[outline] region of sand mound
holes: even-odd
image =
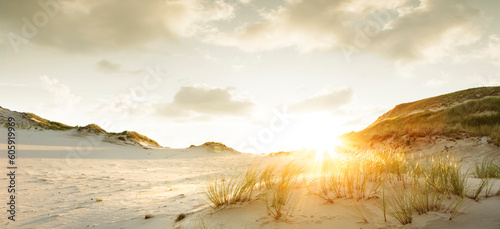
[[[95,124],[90,124],[88,125],[83,127],[79,127],[77,128],[77,132],[83,133],[96,134],[102,134],[107,133],[106,131],[99,126]]]
[[[221,143],[217,142],[207,142],[203,144],[198,146],[192,145],[188,148],[202,148],[210,152],[219,153],[224,153],[241,154],[240,152]]]

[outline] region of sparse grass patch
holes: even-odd
[[[274,187],[275,183],[275,176],[277,172],[278,166],[278,164],[276,163],[269,163],[263,170],[259,178],[259,181],[260,187],[263,187],[267,189],[271,189]]]
[[[285,184],[281,184],[275,188],[270,190],[266,193],[264,202],[269,215],[271,215],[275,219],[279,219],[283,217],[288,217],[292,216],[295,210],[297,204],[292,198],[292,188]]]
[[[420,215],[425,214],[431,211],[435,211],[436,212],[442,210],[444,206],[443,202],[445,198],[443,194],[432,192],[425,182],[421,186],[417,186],[416,190],[412,190],[410,197],[412,206],[415,211]]]
[[[254,166],[250,166],[246,172],[238,176],[232,177],[225,179],[221,179],[217,177],[213,180],[209,180],[205,188],[205,196],[207,197],[207,201],[213,209],[232,204],[240,203],[251,200],[255,190],[259,181],[260,174],[258,168]]]
[[[305,186],[309,193],[324,200],[330,204],[336,204],[338,199],[347,199],[353,202],[352,208],[357,218],[366,223],[368,219],[361,208],[363,200],[374,198],[379,199],[385,223],[388,215],[405,225],[413,222],[413,214],[426,214],[430,212],[450,213],[450,220],[458,216],[466,206],[467,194],[467,171],[451,155],[436,155],[429,157],[417,157],[403,153],[390,151],[354,153],[336,155],[334,158],[323,158],[323,161],[306,164],[299,161],[281,158],[259,166],[252,166],[239,176],[221,180],[217,178],[209,183],[206,190],[206,194],[212,207],[215,208],[259,198],[264,202],[268,215],[277,220],[292,217],[297,206],[297,199],[301,198],[299,189]],[[492,183],[485,183],[480,192],[492,195]]]
[[[369,223],[364,214],[362,209],[361,208],[361,207],[357,201],[352,201],[352,207],[356,216],[360,219],[365,223]]]
[[[479,201],[479,197],[482,192],[484,189],[486,190],[485,197],[487,197],[489,184],[491,180],[488,178],[483,178],[479,184],[478,184],[476,188],[472,193],[468,195],[468,197],[474,200]],[[489,188],[490,190],[492,189],[490,188]]]
[[[395,190],[393,197],[388,200],[388,209],[387,213],[394,218],[399,221],[402,225],[406,225],[407,224],[412,223],[413,217],[413,211],[411,197],[409,194],[404,191],[399,191]]]
[[[425,172],[425,179],[427,183],[433,190],[435,192],[443,194],[450,194],[457,195],[461,197],[465,195],[466,180],[467,174],[462,173],[462,169],[460,165],[455,161],[453,157],[447,156],[439,156],[433,157],[428,161],[428,165]]]
[[[445,211],[450,213],[450,217],[449,220],[452,220],[457,216],[462,213],[465,208],[468,207],[465,203],[466,203],[466,199],[464,198],[455,198],[448,207]]]
[[[275,219],[279,219],[283,217],[291,217],[293,214],[297,205],[297,201],[293,197],[293,192],[295,189],[300,187],[300,181],[299,177],[304,171],[304,167],[295,161],[290,161],[280,170],[278,174],[277,179],[272,182],[274,185],[270,186],[272,187],[266,191],[265,196],[264,203],[269,214]]]
[[[500,178],[500,162],[496,161],[488,161],[484,160],[486,161],[476,162],[474,165],[474,176],[477,178],[482,178],[480,179],[487,178]]]

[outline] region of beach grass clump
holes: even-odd
[[[215,209],[220,207],[229,205],[232,201],[231,202],[235,189],[236,181],[233,179],[228,180],[224,179],[220,179],[217,177],[209,182],[206,187],[205,194],[211,207]]]
[[[321,170],[316,179],[307,186],[310,193],[323,199],[328,203],[334,203],[335,199],[352,199],[357,200],[373,198],[381,186],[383,180],[383,172],[386,170],[378,163],[380,162],[377,157],[362,155],[345,155],[341,158],[337,158],[333,162],[331,158],[323,161]]]
[[[489,160],[489,161],[484,160],[479,162],[474,163],[474,171],[473,175],[477,178],[482,178],[480,179],[489,178],[500,178],[500,162],[498,161]]]
[[[273,188],[275,184],[276,179],[275,179],[278,169],[278,163],[274,162],[267,164],[267,165],[263,170],[259,177],[259,186],[269,190]]]
[[[474,200],[479,201],[480,195],[483,191],[484,189],[484,196],[487,197],[491,196],[490,193],[495,181],[494,179],[487,178],[483,178],[473,191],[466,196]]]
[[[321,176],[317,185],[317,191],[314,191],[310,189],[309,190],[310,193],[323,199],[327,202],[329,203],[333,203],[336,198],[338,199],[343,197],[344,195],[342,189],[343,189],[342,184],[342,176],[336,173],[329,173]]]
[[[435,192],[443,194],[451,194],[459,196],[464,197],[466,193],[466,185],[467,173],[462,172],[462,168],[460,164],[455,161],[453,157],[447,156],[437,156],[431,158],[426,169],[425,174],[425,179],[427,183]]]
[[[445,197],[443,194],[430,191],[430,188],[426,182],[417,183],[417,184],[411,192],[410,198],[411,204],[413,208],[419,215],[426,214],[432,211],[437,212],[444,209],[444,203]]]
[[[232,204],[240,203],[251,200],[257,183],[257,177],[256,170],[252,169],[248,169],[248,170],[243,176],[239,176],[225,179],[221,179],[217,177],[213,180],[209,181],[205,188],[205,195],[207,199],[207,203],[214,209]]]
[[[236,186],[236,192],[232,201],[232,203],[242,202],[249,201],[251,200],[257,185],[260,174],[258,168],[254,166],[250,166],[252,167],[249,167]]]
[[[404,191],[399,190],[395,190],[391,198],[388,199],[387,206],[387,214],[394,218],[403,225],[407,224],[412,223],[413,219],[413,208],[412,199],[411,195]]]
[[[294,190],[301,187],[301,182],[300,178],[304,171],[304,166],[296,161],[290,161],[278,171],[277,177],[272,182],[273,184],[270,189],[266,190],[264,204],[269,214],[276,220],[285,217],[291,217],[295,210],[297,205],[297,201],[293,197]]]
[[[280,182],[276,187],[272,189],[267,191],[264,202],[269,215],[271,215],[275,220],[279,219],[283,217],[288,217],[292,216],[295,210],[297,204],[293,197],[293,192],[292,194],[293,187],[290,186],[290,184]]]

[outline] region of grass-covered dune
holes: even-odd
[[[58,122],[48,120],[37,115],[32,113],[28,113],[12,111],[4,108],[0,107],[0,123],[7,127],[8,123],[7,121],[7,117],[15,117],[16,121],[16,127],[23,129],[46,130],[62,131],[66,131],[76,129],[77,132],[87,134],[91,134],[102,135],[108,138],[115,138],[122,141],[130,141],[138,143],[140,145],[146,146],[161,147],[157,142],[149,138],[134,131],[125,131],[117,133],[108,132],[99,126],[95,124],[91,124],[84,126],[72,126],[68,125]]]
[[[224,152],[230,152],[236,154],[241,154],[238,151],[223,144],[219,142],[215,142],[211,141],[210,142],[206,142],[201,145],[198,146],[192,145],[188,148],[203,148],[211,152],[217,153]]]
[[[48,120],[41,117],[32,113],[22,113],[22,117],[30,122],[25,126],[30,126],[39,127],[43,129],[58,130],[69,130],[75,128],[74,126],[70,126],[65,124],[53,121]]]
[[[118,136],[118,139],[123,140],[127,139],[130,140],[140,143],[144,143],[151,144],[151,145],[159,147],[160,145],[155,141],[151,139],[144,135],[142,135],[134,131],[124,131],[119,133],[115,133],[109,132],[111,133],[105,133],[109,136]]]
[[[418,138],[424,138],[443,137],[457,139],[465,137],[488,137],[495,145],[500,145],[500,87],[484,87],[465,90],[408,103],[398,105],[393,109],[383,115],[375,122],[362,131],[348,133],[342,136],[345,141],[355,145],[360,144],[370,145],[378,143],[384,143],[388,141],[399,146],[406,146],[410,145]]]

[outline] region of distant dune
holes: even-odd
[[[32,113],[19,112],[0,107],[0,124],[6,125],[8,117],[14,117],[16,120],[16,127],[22,129],[42,131],[47,130],[64,131],[75,130],[79,133],[83,134],[100,135],[103,141],[120,144],[138,145],[147,148],[156,148],[161,147],[157,142],[149,138],[134,131],[124,131],[119,133],[107,132],[99,126],[95,124],[90,124],[83,127],[75,126],[71,126],[58,122],[48,120]]]
[[[188,148],[193,149],[200,148],[205,149],[208,151],[218,153],[222,152],[229,153],[240,154],[240,152],[221,143],[217,142],[207,142],[203,144],[198,146],[192,145]]]

